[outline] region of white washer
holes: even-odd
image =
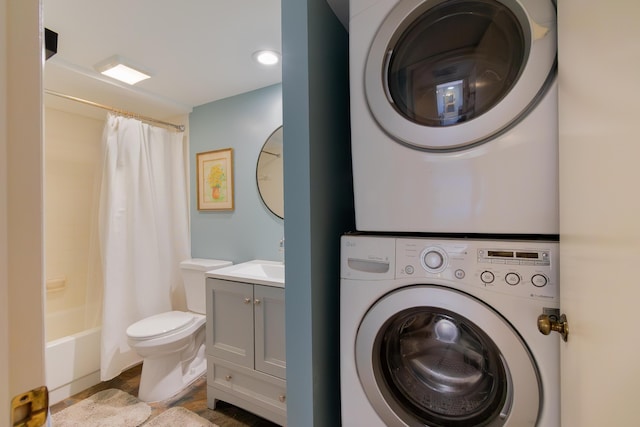
[[[341,238],[341,393],[342,423],[343,427],[458,426],[558,427],[560,423],[559,338],[541,335],[536,326],[539,314],[558,316],[558,242],[406,238],[383,236],[346,235]]]
[[[350,0],[350,72],[352,149],[356,219],[356,228],[361,231],[433,233],[469,233],[558,235],[558,140],[556,66],[556,13],[555,0]]]

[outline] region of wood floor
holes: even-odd
[[[152,411],[150,419],[156,416],[165,410],[177,406],[181,406],[194,412],[204,418],[221,427],[238,427],[242,426],[259,427],[277,427],[277,425],[244,410],[222,401],[218,402],[214,411],[207,407],[206,386],[206,375],[200,378],[184,391],[168,400],[150,404]],[[141,365],[137,365],[112,380],[100,383],[52,406],[51,413],[55,413],[96,393],[103,390],[113,388],[119,389],[132,395],[137,396],[141,370]]]

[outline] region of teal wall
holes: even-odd
[[[189,117],[190,146],[191,230],[192,257],[223,259],[237,263],[254,259],[282,260],[283,255],[278,246],[284,234],[283,220],[278,218],[265,207],[259,195],[256,182],[256,164],[262,145],[272,132],[282,124],[282,85],[278,84],[196,107]],[[229,148],[233,148],[234,162],[234,211],[198,211],[196,193],[196,153]]]
[[[224,259],[239,262],[255,258],[279,259],[278,241],[286,233],[286,290],[287,394],[288,426],[340,426],[339,310],[340,234],[355,229],[352,186],[349,129],[348,34],[324,0],[282,0],[283,83],[195,108],[190,117],[192,256]],[[235,153],[236,209],[231,213],[197,212],[195,198],[195,153],[233,146]],[[255,182],[255,166],[261,144],[280,123],[284,124],[284,161],[285,221],[279,220],[264,207],[259,199]]]
[[[354,219],[349,131],[348,35],[324,0],[282,0],[284,151],[286,262],[286,302],[287,392],[288,426],[340,426],[339,316],[340,236],[343,232],[354,230]]]

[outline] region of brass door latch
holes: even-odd
[[[569,327],[567,319],[563,313],[558,320],[555,320],[555,316],[552,317],[545,314],[543,314],[538,317],[537,322],[538,328],[541,333],[545,335],[549,335],[551,331],[555,331],[561,334],[562,337],[565,342],[567,341],[569,332]]]
[[[48,390],[46,386],[42,386],[17,396],[12,399],[11,406],[11,427],[40,427],[46,424],[48,409]]]

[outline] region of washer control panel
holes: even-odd
[[[433,278],[454,282],[461,287],[468,286],[480,287],[493,291],[529,298],[556,300],[558,296],[558,242],[544,241],[513,241],[491,240],[450,239],[396,238],[395,278],[412,278],[416,280]]]

